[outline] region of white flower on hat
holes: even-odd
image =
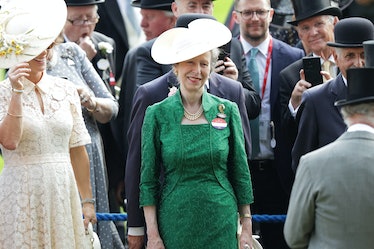
[[[109,54],[113,52],[113,47],[110,43],[106,42],[99,42],[98,45],[98,47],[102,54],[103,53],[105,55]]]
[[[7,56],[12,54],[17,55],[22,55],[24,51],[24,50],[29,44],[30,43],[26,41],[29,39],[28,34],[33,31],[31,29],[27,32],[19,35],[11,34],[7,33],[5,30],[8,23],[7,21],[11,18],[6,18],[9,19],[5,21],[0,23],[0,57]]]
[[[21,62],[29,61],[39,55],[42,51],[46,50],[60,33],[66,21],[67,13],[67,8],[64,0],[12,0],[1,6],[0,13],[0,68],[9,68]],[[50,11],[45,11],[46,8]]]

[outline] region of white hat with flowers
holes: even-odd
[[[60,33],[66,21],[67,13],[66,5],[64,0],[12,0],[1,6],[0,13],[0,68],[9,68],[21,62],[26,62],[31,60],[40,54],[44,50],[48,48]]]

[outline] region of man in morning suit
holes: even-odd
[[[290,168],[291,158],[291,147],[287,147],[286,139],[283,135],[280,128],[279,81],[279,72],[285,67],[304,56],[302,49],[294,48],[279,40],[272,38],[269,31],[269,27],[274,13],[269,0],[234,0],[233,18],[239,25],[240,32],[239,39],[242,43],[254,86],[258,85],[262,100],[258,126],[251,121],[252,155],[250,165],[255,202],[252,206],[253,213],[270,214],[281,214],[286,212],[293,179],[293,173]],[[283,224],[273,224],[260,223],[260,240],[265,249],[280,248],[287,248],[283,235]],[[251,59],[253,59],[258,71],[258,77],[251,67]],[[258,51],[255,57],[251,57],[252,51]]]
[[[344,122],[348,125],[348,130],[333,142],[302,157],[296,175],[284,229],[285,238],[291,248],[307,248],[311,249],[332,248],[346,249],[357,248],[372,248],[374,244],[374,216],[372,215],[374,207],[373,191],[374,185],[374,167],[373,163],[374,157],[374,85],[372,81],[374,77],[374,68],[353,68],[347,70],[347,97],[335,103],[341,110]]]
[[[144,244],[144,226],[145,224],[143,211],[139,206],[139,188],[141,160],[141,129],[145,113],[147,107],[166,98],[170,92],[170,88],[174,86],[178,87],[177,79],[173,71],[170,71],[156,79],[140,86],[135,93],[128,134],[129,147],[126,168],[126,189],[128,220],[127,221],[129,228],[135,233],[128,235],[129,249],[141,248]],[[222,76],[216,73],[212,73],[209,78],[209,90],[211,94],[236,102],[240,112],[246,145],[247,153],[250,153],[250,146],[249,122],[244,101],[243,87],[240,83],[227,77]]]
[[[296,173],[300,157],[305,154],[332,142],[342,134],[347,128],[340,114],[339,107],[334,106],[334,102],[346,98],[346,85],[347,69],[363,67],[365,62],[364,54],[363,41],[374,40],[374,26],[368,19],[357,17],[352,17],[343,19],[337,23],[334,30],[335,42],[329,42],[328,45],[334,48],[333,53],[334,59],[340,71],[337,77],[330,81],[307,90],[303,93],[301,105],[297,114],[299,120],[298,131],[292,153],[292,168]]]
[[[341,12],[339,8],[331,6],[330,0],[293,0],[293,4],[295,12],[295,20],[289,23],[295,26],[302,43],[312,52],[306,56],[316,56],[320,57],[320,63],[324,65],[330,65],[331,72],[321,71],[321,73],[325,78],[325,80],[336,76],[337,72],[337,68],[332,53],[332,48],[327,46],[327,42],[334,42],[333,30],[341,15]],[[280,84],[280,95],[282,131],[289,139],[289,146],[293,146],[297,131],[297,124],[295,120],[296,114],[300,104],[302,93],[307,89],[311,87],[311,83],[306,81],[304,75],[302,58],[288,66],[280,72],[281,83]]]

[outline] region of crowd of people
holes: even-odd
[[[371,179],[374,174],[370,151],[374,130],[374,88],[369,84],[374,75],[374,32],[373,17],[360,7],[372,8],[374,1],[294,0],[234,0],[229,20],[225,25],[214,18],[214,6],[218,0],[13,0],[0,2],[0,66],[3,80],[0,84],[0,147],[4,165],[0,180],[0,248],[90,248],[85,231],[91,222],[101,242],[101,248],[158,249],[199,248],[282,249],[297,248],[370,248],[374,243],[372,235],[374,220],[368,215],[374,206],[370,198]],[[286,222],[260,223],[252,221],[252,214],[287,214]],[[319,68],[316,73],[322,80],[318,85],[308,81],[309,72],[305,67],[306,58],[317,58]],[[97,221],[95,213],[118,213],[127,212],[127,222]]]

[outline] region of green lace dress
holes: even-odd
[[[182,125],[183,109],[179,92],[159,103],[149,107],[146,113],[142,133],[142,163],[140,191],[140,206],[147,206],[156,205],[159,225],[160,234],[167,249],[196,248],[214,248],[237,249],[237,219],[238,205],[253,203],[253,198],[250,177],[244,146],[244,140],[238,108],[235,104],[206,93],[203,96],[203,102],[204,114],[209,124],[191,125]],[[211,121],[217,116],[219,104],[224,104],[226,117],[227,127],[223,129],[213,128]],[[160,184],[159,177],[162,171],[162,184]]]

